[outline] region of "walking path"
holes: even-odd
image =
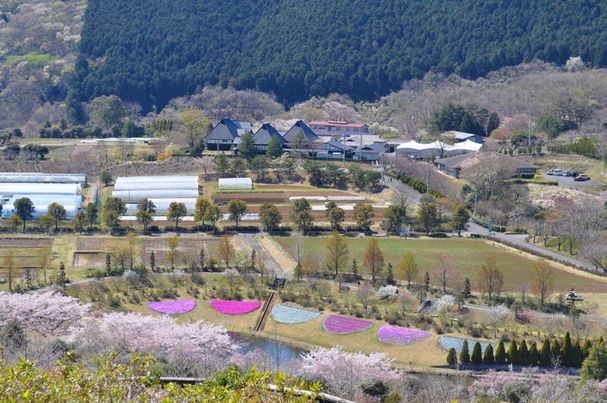
[[[595,273],[601,273],[591,264],[581,259],[571,256],[569,256],[538,246],[527,241],[527,234],[509,234],[494,232],[490,235],[489,234],[488,229],[470,221],[467,233],[469,235],[473,233],[481,235],[488,235],[490,240],[492,238],[505,244],[524,251],[529,251],[545,257],[552,260],[567,264],[574,267]]]

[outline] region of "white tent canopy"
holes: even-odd
[[[414,141],[410,141],[397,146],[397,153],[418,158],[435,157],[446,157],[471,152],[479,152],[483,145],[468,140],[451,145],[445,143],[437,140],[431,143],[421,143]]]

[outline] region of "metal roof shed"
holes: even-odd
[[[252,189],[253,186],[251,178],[246,177],[242,178],[218,178],[218,189]]]

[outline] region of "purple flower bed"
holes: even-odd
[[[257,309],[261,306],[261,302],[256,300],[250,301],[226,300],[211,300],[211,307],[221,313],[227,315],[239,315],[246,314],[253,311]]]
[[[431,333],[425,331],[386,324],[378,330],[377,334],[380,341],[390,343],[400,344],[402,345],[411,344],[431,336]]]
[[[193,310],[196,306],[196,300],[165,300],[167,301],[151,302],[147,305],[150,309],[160,313],[167,314],[182,314]]]
[[[370,328],[373,324],[373,322],[366,320],[345,316],[334,315],[330,315],[324,319],[323,324],[324,329],[329,332],[334,333],[341,334],[345,334],[357,332]]]

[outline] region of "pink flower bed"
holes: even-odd
[[[411,344],[431,336],[431,333],[421,330],[385,324],[378,330],[377,334],[380,341],[390,343],[400,344],[402,345]]]
[[[211,300],[211,307],[221,313],[227,315],[239,315],[246,314],[253,311],[257,309],[261,306],[261,302],[256,300],[250,301],[224,300]]]
[[[366,320],[345,316],[334,315],[330,315],[324,319],[323,324],[324,329],[329,332],[334,333],[341,334],[345,334],[357,332],[370,328],[373,324],[373,322]]]
[[[152,310],[165,314],[182,314],[193,310],[196,306],[196,300],[165,300],[167,301],[151,302],[147,306]]]

